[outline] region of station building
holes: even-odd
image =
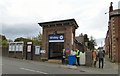
[[[43,59],[48,59],[55,58],[59,57],[59,59],[62,55],[62,51],[64,48],[69,55],[70,51],[71,50],[73,49],[74,50],[79,47],[75,46],[78,44],[76,44],[75,33],[76,29],[79,27],[76,21],[74,20],[76,19],[66,19],[68,20],[64,20],[54,21],[47,22],[37,23],[41,26],[43,30],[42,34],[43,32],[42,41],[42,50],[46,50],[45,51],[44,55],[43,53],[41,57]]]

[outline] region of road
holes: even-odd
[[[80,70],[76,69],[78,70],[72,69],[70,69],[62,68],[60,64],[56,64],[44,62],[31,61],[27,60],[21,60],[19,59],[7,58],[6,57],[2,59],[2,70],[3,74],[81,74]]]
[[[2,64],[0,62],[0,65],[2,65],[2,70],[2,74],[118,74],[118,69],[116,65],[106,62],[105,63],[105,68],[103,69],[96,68],[83,66],[77,67],[67,68],[70,66],[64,65],[63,65],[55,63],[42,62],[38,61],[25,60],[19,59],[10,58],[6,57],[2,57]]]

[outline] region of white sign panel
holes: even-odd
[[[12,45],[9,45],[9,51],[12,51]]]
[[[12,45],[12,51],[15,51],[15,45]]]
[[[35,46],[35,54],[38,55],[40,54],[40,46]]]
[[[31,45],[28,45],[27,50],[27,52],[31,52]]]
[[[45,50],[41,50],[40,53],[45,53]]]
[[[23,51],[23,45],[19,45],[19,51]]]
[[[27,42],[27,44],[32,44],[32,42]]]
[[[23,42],[10,42],[9,45],[9,51],[23,51],[23,45],[24,47]]]
[[[19,51],[19,45],[17,43],[16,47],[16,51]]]

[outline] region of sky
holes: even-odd
[[[76,31],[76,36],[80,36],[78,35],[82,33],[84,34],[88,34],[89,37],[92,36],[97,40],[99,46],[101,43],[101,41],[103,41],[106,35],[106,34],[108,27],[108,14],[110,13],[104,14],[109,11],[110,2],[113,2],[113,7],[114,9],[118,9],[118,4],[119,0],[0,0],[0,34],[6,35],[5,36],[9,39],[10,39],[14,40],[15,38],[22,37],[34,37],[38,35],[40,31],[41,32],[42,32],[42,28],[38,25],[38,23],[43,22],[53,21],[60,20],[70,19],[74,18],[76,21],[79,27]]]

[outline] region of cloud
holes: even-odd
[[[120,2],[119,0],[118,7],[120,10]]]
[[[3,34],[4,34],[9,38],[15,39],[16,37],[25,36],[25,37],[32,36],[36,36],[40,30],[41,26],[40,28],[37,23],[42,22],[67,19],[71,18],[75,18],[79,26],[79,27],[76,32],[76,35],[78,35],[81,33],[85,33],[91,36],[91,35],[98,39],[99,38],[104,38],[106,33],[108,24],[107,23],[108,15],[103,14],[108,11],[110,3],[112,1],[114,2],[113,6],[115,7],[113,8],[118,8],[118,3],[117,3],[119,0],[0,0],[0,21],[0,25],[4,26],[0,28],[2,28]]]
[[[104,38],[98,38],[100,39],[96,39],[97,47],[96,45],[97,48],[100,47],[104,46],[104,40],[105,42]]]
[[[10,38],[14,39],[18,37],[34,37],[38,35],[41,30],[40,31],[40,26],[37,24],[21,24],[9,25],[3,24],[2,31],[2,33],[6,35],[8,39],[9,38]],[[9,27],[10,26],[12,27]]]

